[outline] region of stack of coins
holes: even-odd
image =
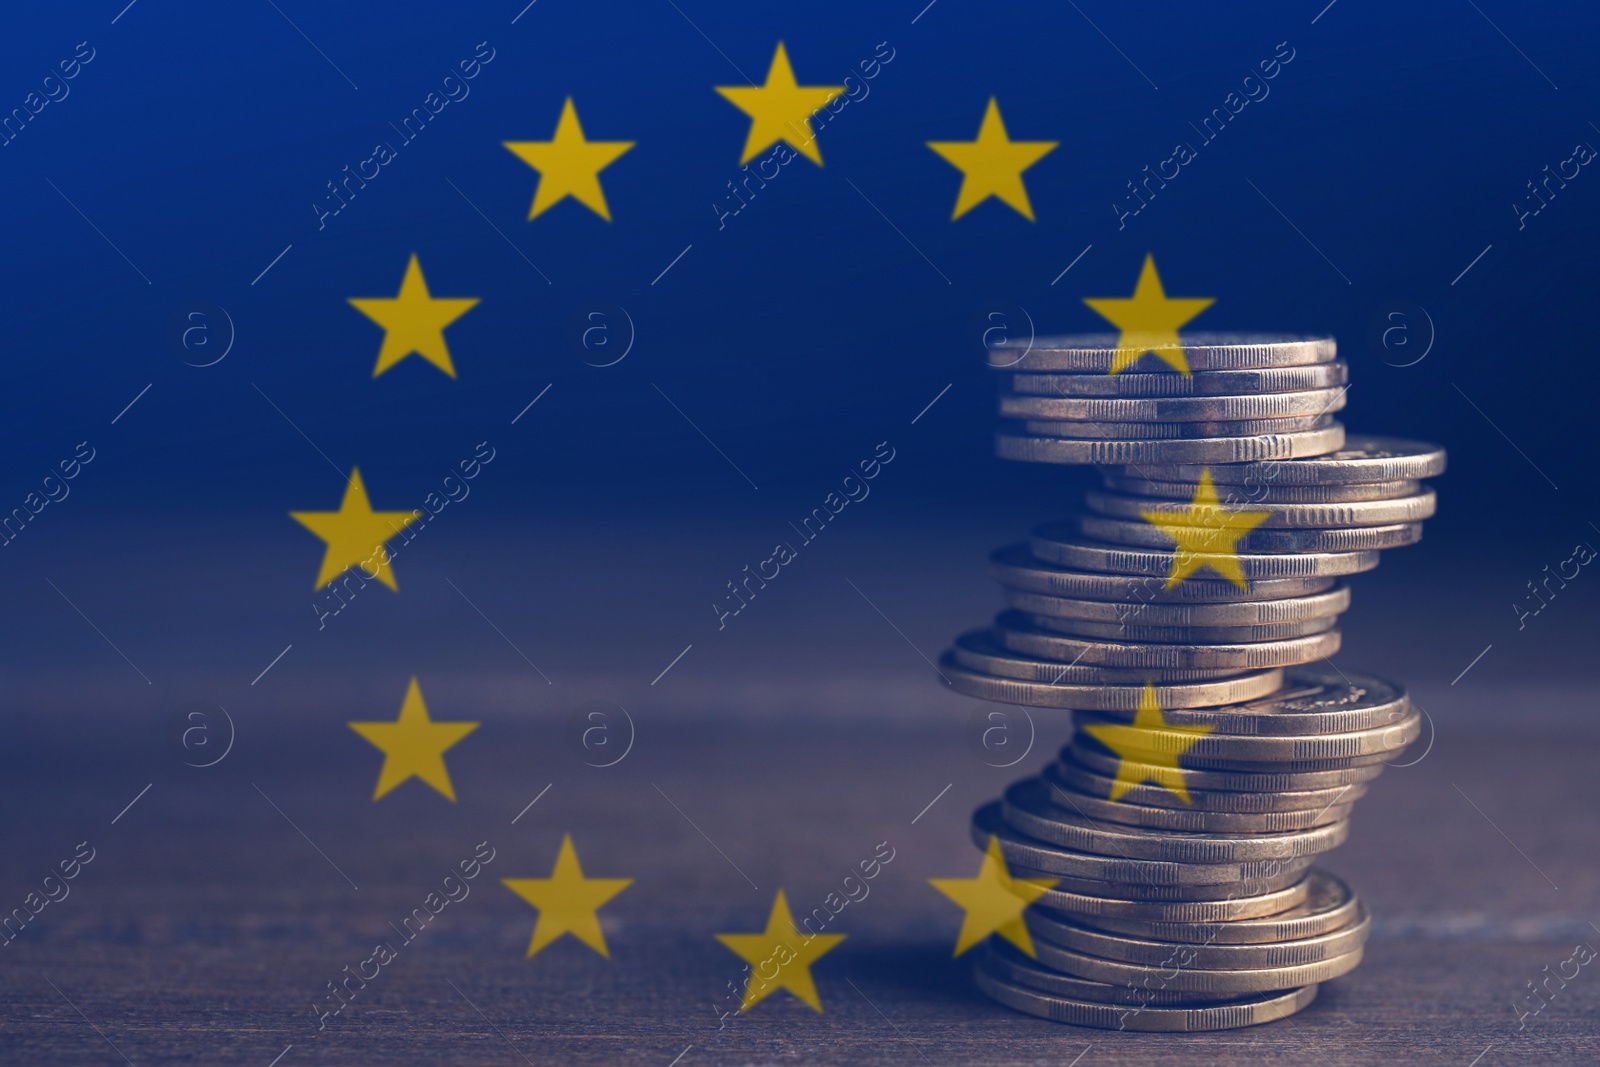
[[[1310,866],[1317,855],[1345,841],[1351,807],[1370,781],[1420,733],[1420,714],[1399,685],[1335,668],[1338,616],[1351,602],[1342,577],[1376,567],[1379,549],[1414,543],[1436,500],[1419,482],[1444,470],[1443,450],[1414,442],[1347,435],[1331,413],[1343,407],[1347,373],[1331,339],[1195,334],[1177,349],[1133,353],[1114,336],[1059,338],[991,355],[1011,376],[1000,410],[1021,423],[997,436],[1000,456],[1038,462],[1098,465],[1105,489],[1087,492],[1079,514],[1035,529],[1030,542],[999,549],[990,560],[1008,606],[989,629],[964,634],[942,658],[940,671],[955,689],[986,700],[1071,710],[1076,733],[1053,764],[974,813],[971,834],[982,850],[997,839],[1011,876],[1050,883],[1025,916],[1032,953],[992,938],[974,968],[983,992],[1015,1009],[1079,1025],[1144,1030],[1218,1030],[1279,1019],[1310,1004],[1319,984],[1359,964],[1369,924],[1366,909],[1342,880]]]

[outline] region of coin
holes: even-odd
[[[1236,485],[1311,485],[1380,482],[1431,477],[1443,473],[1446,465],[1446,451],[1439,446],[1397,438],[1351,434],[1340,449],[1318,457],[1267,464],[1248,464],[1211,470],[1214,483]],[[1139,469],[1123,468],[1108,473],[1164,481],[1197,483],[1203,474],[1203,467],[1191,464],[1146,465]]]
[[[1002,796],[1002,816],[1007,824],[1025,835],[1078,852],[1088,852],[1131,860],[1171,861],[1175,863],[1211,865],[1292,859],[1320,854],[1342,843],[1348,835],[1348,820],[1296,831],[1235,834],[1165,830],[1095,822],[1057,802],[1052,790],[1041,779],[1031,778],[1011,785]]]
[[[1171,727],[1205,727],[1222,734],[1237,735],[1304,737],[1377,730],[1405,722],[1415,711],[1404,688],[1371,675],[1344,672],[1315,666],[1297,666],[1285,670],[1285,686],[1268,697],[1213,710],[1166,709],[1163,704],[1163,719]]]
[[[978,847],[985,850],[991,837],[999,841],[1008,868],[1013,864],[1057,875],[1098,880],[1170,886],[1210,885],[1228,886],[1246,879],[1281,875],[1308,867],[1314,857],[1310,855],[1283,860],[1240,861],[1208,864],[1110,856],[1073,850],[1032,837],[1014,828],[1002,819],[1000,803],[990,803],[977,810],[972,817],[971,834]]]
[[[1341,637],[1336,629],[1304,637],[1236,644],[1195,644],[1127,642],[1075,637],[1052,633],[1035,626],[1023,612],[1005,611],[996,617],[995,632],[1003,647],[1031,656],[1123,668],[1266,668],[1313,662],[1338,652]]]
[[[1246,812],[1217,811],[1191,806],[1147,806],[1136,803],[1123,796],[1114,801],[1086,794],[1071,788],[1053,767],[1046,767],[1039,778],[1051,791],[1051,802],[1091,820],[1111,822],[1154,829],[1202,833],[1236,834],[1289,832],[1327,825],[1347,819],[1354,796],[1343,803],[1323,805],[1317,808],[1292,811]]]
[[[1314,551],[1341,552],[1376,550],[1414,544],[1422,538],[1421,523],[1399,523],[1379,526],[1364,526],[1336,529],[1253,529],[1239,536],[1233,543],[1237,551],[1267,554]],[[1080,533],[1087,537],[1115,544],[1156,547],[1174,545],[1174,539],[1167,528],[1146,521],[1136,522],[1093,515],[1080,515],[1075,523]],[[1186,528],[1196,531],[1215,530],[1202,519]]]
[[[1320,503],[1256,505],[1256,509],[1269,511],[1270,515],[1255,529],[1364,527],[1420,522],[1435,513],[1436,494],[1430,490],[1407,496],[1381,500],[1327,504]],[[1175,519],[1189,515],[1195,510],[1190,502],[1155,502],[1139,496],[1089,490],[1085,495],[1085,501],[1090,510],[1112,518],[1149,520],[1153,514]],[[1204,525],[1205,519],[1202,515],[1198,520],[1195,524]]]
[[[1217,437],[1242,437],[1323,429],[1336,425],[1336,419],[1330,414],[1261,419],[1173,422],[1121,422],[1029,419],[1023,421],[1023,432],[1033,436],[1113,440],[1154,440]]]
[[[1179,340],[1190,371],[1199,371],[1304,365],[1329,362],[1336,358],[1336,343],[1332,337],[1210,332],[1185,332]],[[1112,362],[1119,352],[1120,334],[1100,333],[1036,338],[1028,346],[1002,345],[994,347],[989,361],[993,367],[1020,371],[1053,371],[1109,373]],[[1152,354],[1141,356],[1141,365],[1164,368],[1171,373],[1178,373]]]
[[[1336,876],[1314,867],[1309,872],[1304,884],[1308,892],[1304,900],[1284,910],[1263,916],[1230,915],[1220,920],[1171,920],[1109,915],[1069,909],[1072,921],[1104,932],[1158,941],[1212,944],[1259,944],[1313,937],[1343,928],[1355,921],[1360,905],[1350,888]]]
[[[1160,569],[1122,574],[1095,573],[1069,569],[1036,557],[1025,543],[999,548],[990,557],[990,575],[1003,586],[1054,596],[1135,603],[1218,603],[1248,601],[1265,601],[1316,594],[1334,587],[1335,578],[1319,576],[1256,577],[1242,588],[1222,578],[1192,577],[1168,589],[1163,581],[1170,568],[1170,553],[1165,556]],[[1093,546],[1104,551],[1110,546]]]
[[[1414,708],[1396,723],[1364,730],[1301,736],[1270,736],[1224,733],[1218,727],[1203,735],[1178,730],[1140,729],[1135,754],[1182,755],[1186,762],[1215,759],[1242,763],[1339,760],[1376,755],[1393,755],[1421,735],[1422,717]],[[1126,716],[1113,712],[1073,711],[1073,721],[1080,728],[1104,724],[1126,724]]]
[[[1012,878],[1056,882],[1036,899],[1036,905],[1071,913],[1083,919],[1173,923],[1210,923],[1241,921],[1286,913],[1309,900],[1310,885],[1304,872],[1295,871],[1254,882],[1205,887],[1144,887],[1063,878],[1027,868],[1011,867]],[[1134,891],[1157,888],[1169,894],[1166,899],[1143,899],[1133,896]],[[1201,900],[1200,891],[1210,891],[1215,895]]]
[[[1189,374],[1124,372],[1113,375],[1102,373],[1016,373],[1011,378],[1012,389],[1016,394],[1069,397],[1169,397],[1239,395],[1299,391],[1346,385],[1348,368],[1344,361],[1336,361],[1294,367],[1205,371]]]
[[[1007,942],[994,939],[980,947],[978,955],[989,955],[988,965],[1005,980],[1045,992],[1097,1004],[1122,1004],[1187,1005],[1198,1003],[1192,994],[1167,990],[1142,991],[1135,987],[1095,982],[1044,969]]]
[[[1195,969],[1224,971],[1302,966],[1344,957],[1365,945],[1370,927],[1370,915],[1357,900],[1353,916],[1342,928],[1298,939],[1264,943],[1184,943],[1192,954],[1192,965]],[[1175,947],[1173,943],[1104,932],[1077,924],[1070,918],[1032,909],[1023,916],[1032,935],[1060,947],[1107,959],[1148,966],[1167,965]]]
[[[1271,874],[1257,874],[1243,881],[1202,884],[1165,884],[1077,877],[1055,872],[1047,872],[1008,862],[1008,867],[1013,877],[1055,882],[1040,900],[1058,899],[1050,896],[1058,891],[1075,898],[1102,899],[1111,904],[1129,903],[1166,907],[1194,906],[1217,907],[1242,899],[1291,891],[1303,879],[1310,859],[1273,861],[1263,867]]]
[[[1344,804],[1313,810],[1291,812],[1243,813],[1135,805],[1121,798],[1113,802],[1074,793],[1055,796],[1058,804],[1096,821],[1149,829],[1196,833],[1241,834],[1291,832],[1348,821],[1353,804]],[[1048,769],[1043,776],[1049,778]]]
[[[1204,767],[1217,760],[1239,764],[1324,762],[1390,756],[1407,746],[1420,735],[1422,715],[1413,708],[1400,720],[1388,725],[1369,729],[1304,736],[1233,734],[1214,728],[1197,739],[1192,731],[1153,729],[1140,729],[1137,749],[1128,750],[1136,759],[1140,754],[1182,754],[1186,762]],[[1121,712],[1074,712],[1074,724],[1082,727],[1125,722]]]
[[[1252,483],[1217,486],[1220,503],[1226,506],[1275,506],[1285,504],[1328,504],[1392,499],[1411,496],[1423,491],[1421,482],[1416,480],[1397,480],[1384,482],[1316,485],[1295,485]],[[1196,483],[1153,480],[1137,476],[1125,476],[1102,471],[1102,479],[1107,488],[1124,494],[1186,502],[1191,501],[1195,493]]]
[[[1147,680],[1158,683],[1203,681],[1239,677],[1242,672],[1237,669],[1138,670],[1072,664],[1019,655],[1003,647],[989,629],[970,632],[959,637],[948,654],[961,666],[972,672],[1054,686],[1060,684],[1076,685],[1142,686]]]
[[[1250,791],[1186,787],[1183,795],[1153,781],[1145,781],[1119,792],[1119,803],[1129,803],[1141,806],[1242,814],[1318,812],[1326,808],[1347,804],[1364,795],[1367,786],[1356,781],[1335,787],[1312,789]],[[1120,780],[1116,776],[1094,773],[1064,753],[1063,758],[1046,769],[1044,777],[1063,783],[1076,793],[1108,799]]]
[[[1335,617],[1349,608],[1351,590],[1342,584],[1325,591],[1308,595],[1229,603],[1153,603],[1135,599],[1132,603],[1070,598],[1009,589],[1005,593],[1006,603],[1015,609],[1033,614],[1100,622],[1135,622],[1142,625],[1182,626],[1216,625],[1237,626]]]
[[[1197,954],[1196,946],[1174,945],[1162,963],[1152,965],[1110,960],[1039,940],[1034,944],[1041,964],[1082,978],[1113,984],[1150,982],[1150,988],[1187,991],[1211,997],[1267,992],[1327,981],[1347,973],[1360,963],[1364,949],[1360,948],[1332,958],[1305,964],[1243,969],[1202,969],[1193,966],[1191,961]]]
[[[1198,769],[1231,771],[1299,773],[1341,769],[1356,766],[1382,766],[1393,761],[1394,757],[1401,749],[1388,752],[1380,752],[1364,755],[1318,759],[1276,760],[1206,757],[1202,756],[1186,757],[1186,763]]]
[[[1085,735],[1077,734],[1061,751],[1062,762],[1071,761],[1094,772],[1115,777],[1120,773],[1137,774],[1143,779],[1155,780],[1159,775],[1174,776],[1190,789],[1251,792],[1294,791],[1336,788],[1349,784],[1364,783],[1378,776],[1383,770],[1383,760],[1368,764],[1341,762],[1335,767],[1296,771],[1282,771],[1267,767],[1254,766],[1242,771],[1222,770],[1184,766],[1174,771],[1169,767],[1158,767],[1120,758],[1108,752]]]
[[[1015,1010],[1054,1021],[1097,1028],[1149,1032],[1202,1032],[1237,1028],[1278,1020],[1301,1010],[1316,998],[1317,984],[1271,995],[1197,1007],[1127,1006],[1121,1007],[1071,999],[1007,980],[986,962],[987,957],[980,957],[974,966],[975,981],[984,993],[1001,1004]]]
[[[1135,616],[1127,622],[1100,622],[1043,615],[1028,615],[1029,619],[1039,628],[1073,636],[1137,642],[1206,643],[1222,644],[1245,643],[1301,637],[1324,632],[1335,626],[1336,618],[1328,618],[1232,626],[1174,626],[1146,625]]]
[[[1344,428],[1336,423],[1324,429],[1242,437],[1163,440],[1087,440],[1025,436],[1003,433],[996,434],[996,454],[1002,458],[1033,462],[1068,464],[1105,464],[1188,463],[1225,464],[1319,455],[1339,448],[1344,440]]]
[[[1173,570],[1173,551],[1098,543],[1081,537],[1072,527],[1058,523],[1043,526],[1035,530],[1029,545],[1032,554],[1044,562],[1063,567],[1123,574],[1166,576]],[[1244,576],[1253,587],[1258,579],[1303,578],[1340,576],[1371,570],[1377,566],[1379,558],[1376,550],[1343,552],[1313,551],[1271,554],[1240,553],[1235,557]]]
[[[1144,422],[1231,420],[1323,415],[1343,409],[1347,388],[1339,387],[1276,393],[1247,393],[1239,395],[1172,397],[1069,397],[1001,394],[999,408],[1002,417],[1025,419]]]
[[[1145,685],[1053,684],[1000,677],[963,667],[952,653],[947,652],[940,660],[939,669],[955,691],[978,698],[1004,703],[1053,708],[1134,709],[1144,697]],[[1163,707],[1181,707],[1215,705],[1251,699],[1281,689],[1281,671],[1266,670],[1214,681],[1179,683],[1164,682],[1154,689]]]

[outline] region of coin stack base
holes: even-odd
[[[1437,499],[1421,482],[1444,470],[1443,450],[1419,443],[1347,434],[1332,416],[1343,406],[1348,375],[1331,338],[1186,334],[1183,374],[1165,350],[1128,365],[1115,336],[1061,338],[994,353],[993,364],[1011,373],[1000,414],[1015,421],[996,438],[1000,456],[1037,462],[1098,465],[1105,488],[1087,492],[1077,514],[1038,526],[1028,542],[996,550],[989,562],[1007,604],[990,627],[962,635],[939,663],[952,689],[980,699],[1070,711],[1076,729],[1054,763],[973,814],[971,836],[981,850],[997,843],[1011,878],[1033,881],[1041,894],[1023,915],[1028,937],[993,938],[975,954],[974,977],[982,992],[1015,1010],[1084,1027],[1176,1032],[1227,1029],[1274,1021],[1311,1005],[1320,984],[1351,972],[1362,958],[1371,918],[1350,886],[1312,863],[1348,837],[1350,812],[1372,779],[1419,735],[1422,718],[1400,685],[1331,666],[1351,592],[1344,578],[1376,567],[1380,550],[1416,543]]]

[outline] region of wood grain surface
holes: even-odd
[[[1587,966],[1520,1029],[1511,1003],[1585,943],[1600,945],[1600,781],[1591,771],[1596,735],[1578,717],[1531,735],[1490,716],[1447,723],[1420,764],[1389,770],[1357,806],[1351,841],[1322,860],[1367,899],[1376,919],[1366,961],[1298,1016],[1267,1026],[1217,1034],[1157,1035],[1084,1030],[1019,1015],[984,1000],[951,952],[960,914],[926,879],[972,875],[980,858],[965,836],[970,809],[1046,759],[1069,731],[1063,716],[1038,715],[1035,748],[1014,770],[985,767],[967,741],[968,719],[943,705],[871,722],[821,705],[814,718],[641,717],[635,749],[615,768],[584,768],[553,725],[503,716],[451,754],[457,805],[412,781],[377,805],[370,798],[378,760],[336,715],[300,715],[207,769],[184,768],[170,738],[138,721],[63,732],[59,718],[22,716],[6,758],[4,906],[13,907],[84,840],[96,851],[63,900],[50,904],[0,951],[0,1059],[9,1064],[680,1064],[1396,1064],[1590,1063],[1600,1051],[1600,972]],[[847,907],[829,929],[849,938],[814,966],[823,1014],[780,992],[744,1015],[725,1015],[739,963],[712,935],[760,929],[780,886],[798,914],[813,907],[883,841],[895,850],[867,898]],[[501,877],[547,877],[561,836],[571,832],[588,874],[637,880],[603,909],[609,961],[567,937],[531,959],[523,958],[536,913],[498,883]],[[313,1005],[483,840],[496,851],[466,899],[450,906],[321,1031]]]

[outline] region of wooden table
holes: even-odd
[[[1366,961],[1299,1015],[1272,1025],[1216,1034],[1156,1035],[1081,1030],[1017,1014],[984,1000],[951,950],[961,914],[926,879],[975,874],[978,858],[965,833],[970,809],[1046,759],[1068,734],[1062,717],[1038,713],[1035,749],[1014,771],[985,767],[965,739],[973,705],[912,674],[837,683],[789,677],[771,699],[791,710],[738,717],[689,699],[639,715],[635,750],[609,770],[580,765],[565,716],[497,712],[448,758],[460,801],[454,806],[414,780],[375,805],[376,753],[341,724],[359,713],[286,711],[214,768],[184,768],[165,712],[153,705],[89,730],[39,706],[17,710],[4,773],[4,907],[19,906],[49,868],[87,839],[96,852],[64,900],[48,905],[0,955],[0,1060],[8,1064],[660,1064],[1105,1064],[1109,1063],[1504,1064],[1592,1063],[1600,1053],[1600,967],[1587,967],[1519,1033],[1511,1002],[1584,943],[1600,946],[1600,776],[1594,775],[1595,730],[1581,718],[1589,697],[1577,687],[1523,695],[1574,714],[1529,720],[1517,715],[1515,692],[1481,686],[1468,701],[1441,682],[1418,693],[1424,707],[1455,707],[1423,762],[1384,774],[1357,807],[1351,841],[1323,861],[1357,888],[1376,916]],[[742,1017],[719,1019],[740,964],[712,935],[761,929],[780,886],[799,913],[812,907],[882,841],[896,851],[867,896],[836,920],[849,939],[814,966],[823,1015],[780,992]],[[610,961],[567,937],[530,960],[523,957],[536,913],[498,883],[501,877],[547,877],[565,832],[571,832],[587,874],[637,879],[602,910]],[[485,873],[320,1033],[313,1004],[482,840],[496,850]]]

